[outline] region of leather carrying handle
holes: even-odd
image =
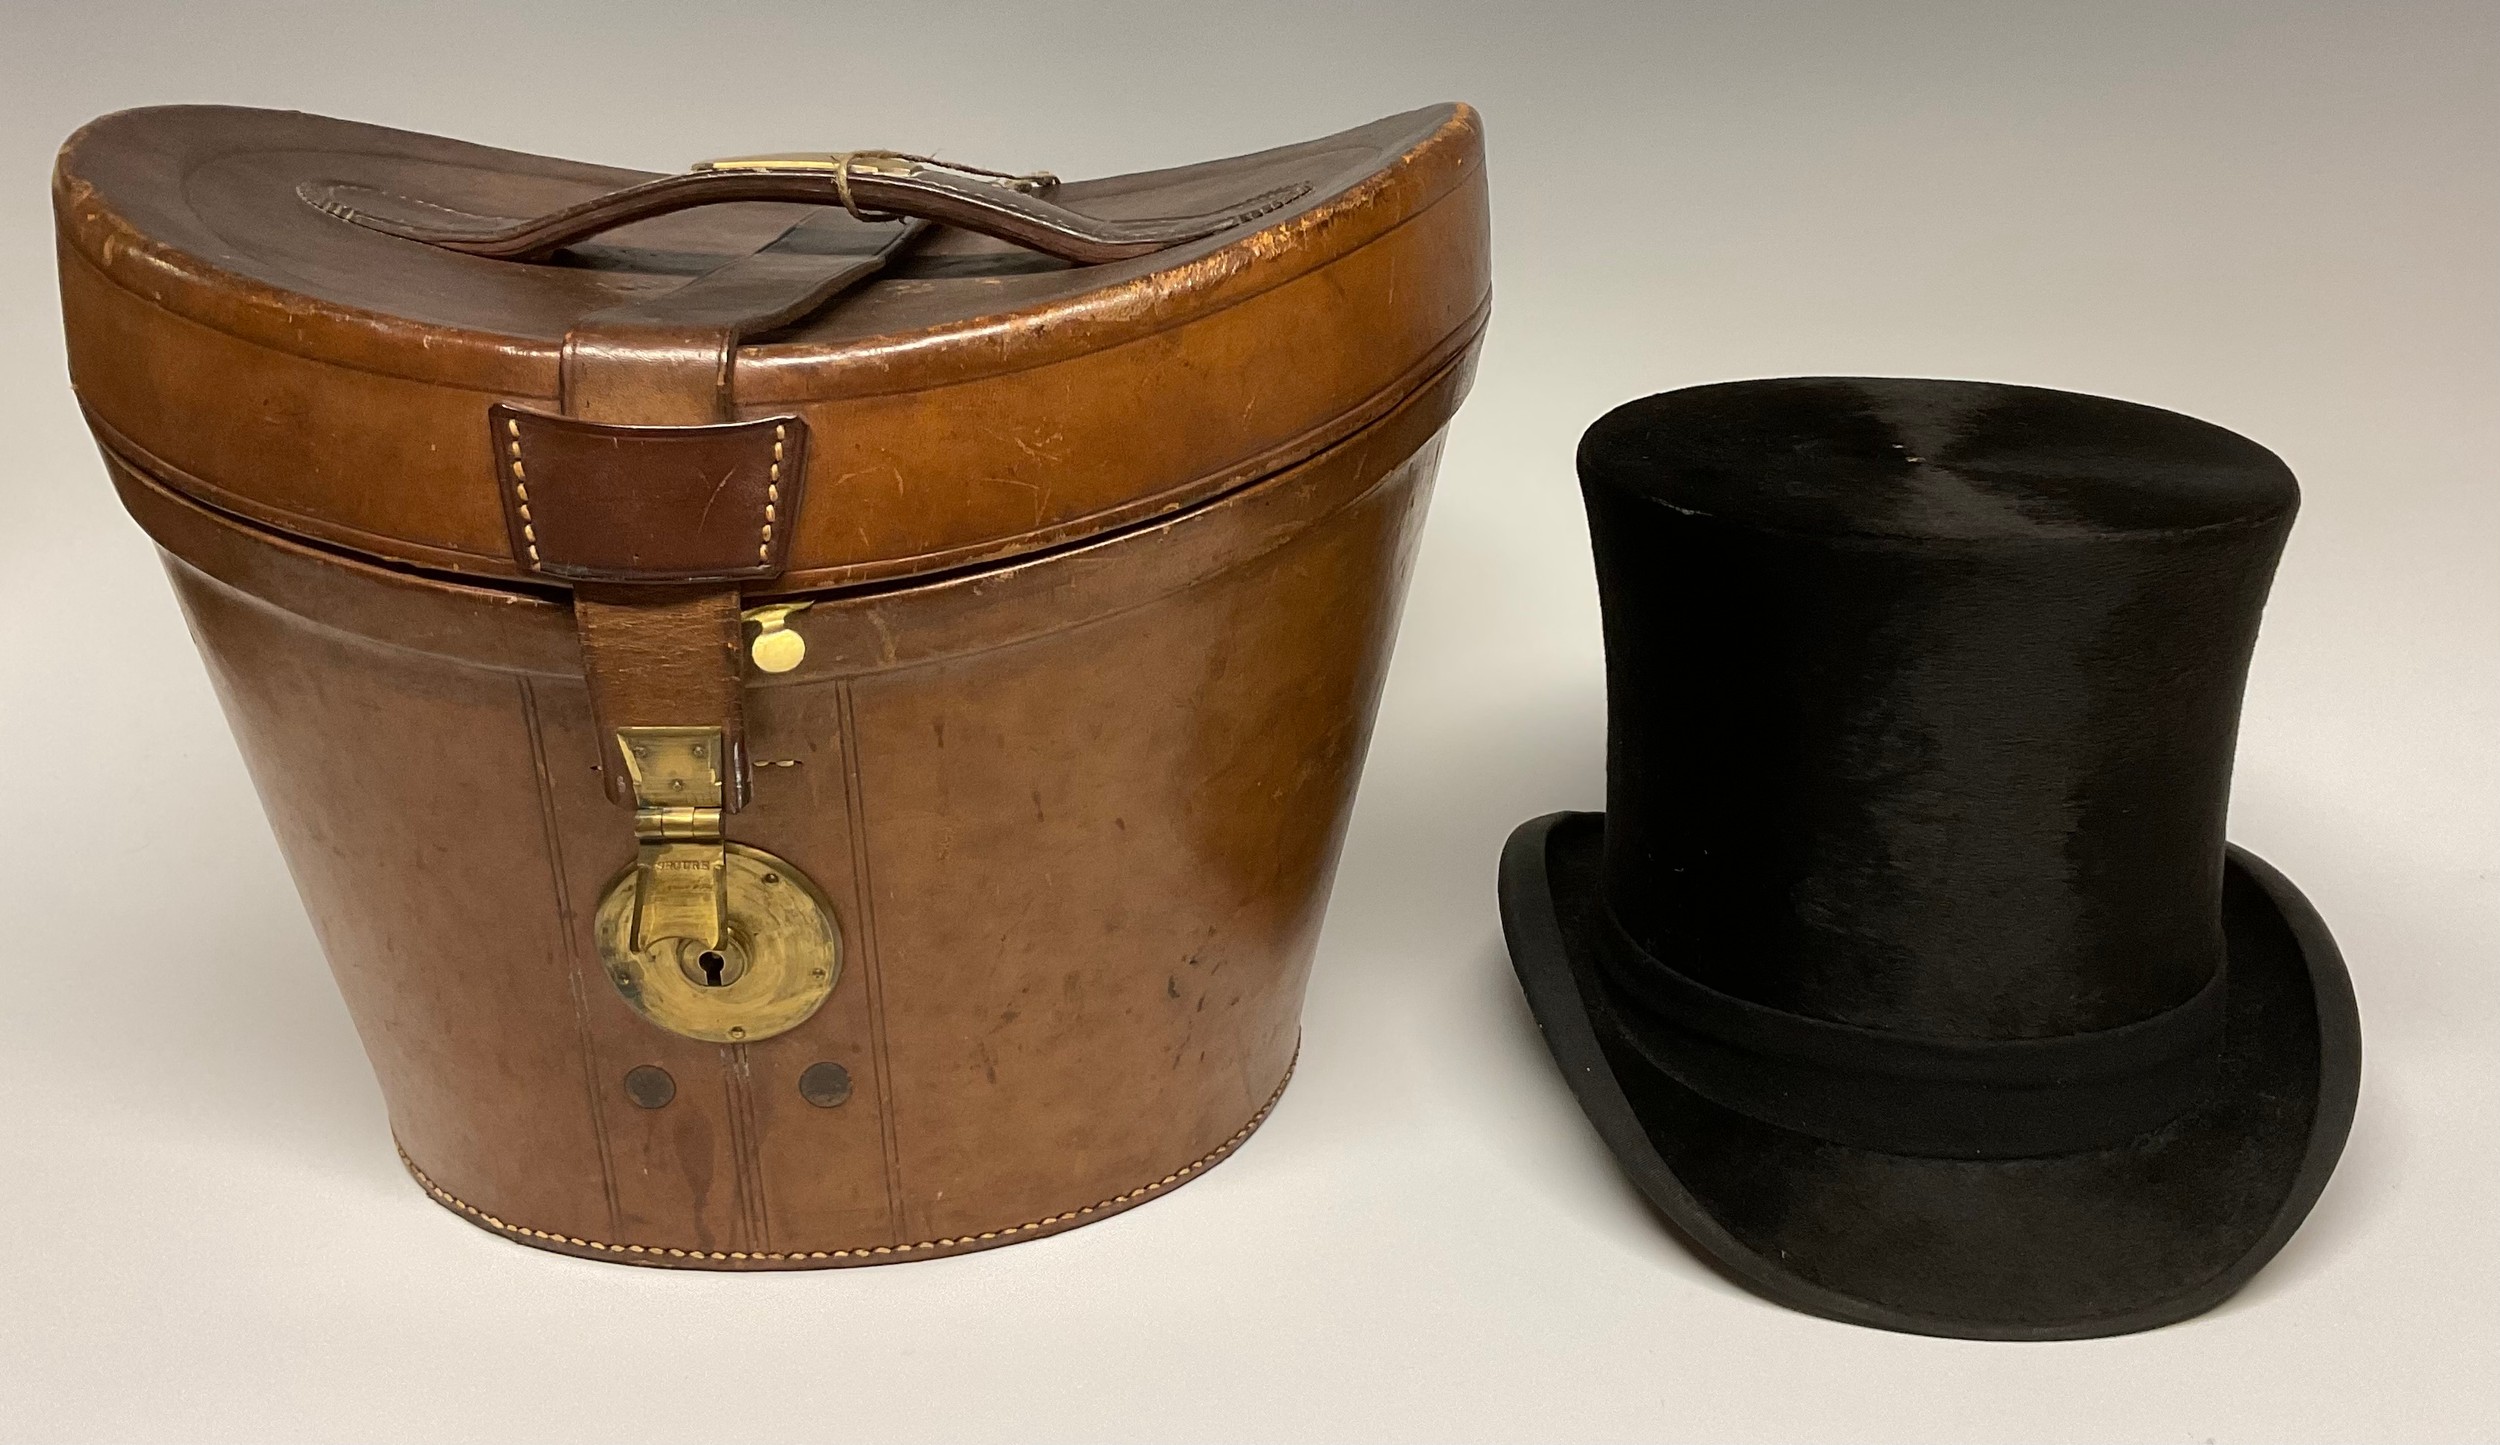
[[[722,812],[737,812],[750,784],[744,740],[740,583],[768,581],[780,573],[802,495],[808,427],[799,416],[740,418],[735,402],[737,350],[742,337],[790,322],[868,278],[935,221],[951,223],[1082,263],[1122,259],[1212,234],[1292,203],[1308,186],[1274,189],[1222,213],[1149,221],[1103,221],[1031,196],[1046,176],[985,182],[920,157],[846,155],[815,161],[763,157],[642,183],[526,221],[474,216],[375,190],[336,183],[302,188],[304,199],[358,225],[477,256],[526,261],[615,226],[695,206],[737,201],[800,201],[822,206],[769,245],[658,296],[641,296],[579,319],[563,342],[561,414],[507,404],[490,409],[489,433],[515,554],[532,572],[573,583],[575,618],[607,792],[643,814],[624,747],[634,729],[718,730]]]
[[[861,219],[921,218],[970,230],[1079,264],[1095,264],[1148,254],[1241,225],[1289,205],[1310,191],[1306,183],[1270,189],[1228,208],[1192,216],[1122,220],[1088,217],[1021,189],[925,165],[888,169],[785,162],[786,168],[718,161],[713,167],[633,185],[533,218],[479,216],[367,186],[341,182],[308,182],[298,190],[304,200],[329,214],[376,231],[473,256],[510,261],[540,261],[558,249],[619,226],[696,207],[735,202],[774,202],[840,206]]]

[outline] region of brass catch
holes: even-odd
[[[633,727],[617,730],[636,801],[637,860],[606,890],[593,929],[604,967],[626,1002],[656,1025],[689,1037],[724,1043],[760,1040],[793,1028],[813,1014],[833,988],[840,967],[840,931],[831,905],[796,867],[769,853],[723,840],[725,732],[720,728]]]
[[[749,643],[750,658],[760,671],[777,674],[792,671],[804,660],[807,648],[804,637],[787,625],[790,617],[809,608],[813,603],[799,602],[750,608],[742,611],[742,621],[755,626],[758,630]]]
[[[724,732],[718,727],[630,727],[618,729],[618,738],[636,800],[635,827],[638,842],[632,947],[646,950],[665,938],[685,938],[708,950],[720,944],[726,914],[724,846],[721,831],[724,790]]]

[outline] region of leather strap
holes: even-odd
[[[937,221],[1004,240],[1079,264],[1094,264],[1143,255],[1215,234],[1283,208],[1311,191],[1304,183],[1269,189],[1226,208],[1193,216],[1114,220],[1086,216],[1018,188],[926,164],[888,170],[840,169],[789,162],[791,169],[749,168],[700,169],[630,186],[533,218],[477,215],[361,184],[307,181],[297,191],[307,203],[359,226],[474,256],[507,261],[539,261],[562,247],[619,226],[695,207],[732,202],[785,202],[844,208],[845,214],[864,221],[869,213]]]
[[[602,746],[602,779],[612,800],[630,808],[636,802],[615,734],[618,728],[722,725],[726,755],[722,772],[724,811],[735,812],[746,800],[750,770],[743,738],[743,696],[741,596],[735,587],[657,589],[586,583],[575,587],[574,610],[594,720]]]
[[[537,574],[569,581],[607,791],[622,806],[634,801],[616,730],[634,726],[722,726],[725,741],[724,808],[734,812],[745,800],[749,775],[742,733],[741,583],[779,576],[802,493],[808,428],[796,415],[735,420],[735,359],[742,338],[794,321],[875,273],[926,227],[920,221],[870,221],[839,211],[812,214],[770,245],[671,290],[583,317],[563,343],[561,416],[505,405],[490,411],[515,559]]]
[[[730,419],[736,349],[743,339],[789,324],[872,276],[927,229],[922,220],[868,221],[840,212],[819,212],[794,225],[768,246],[716,268],[660,296],[642,298],[583,316],[566,337],[563,355],[564,413],[587,420],[630,425],[701,425]]]

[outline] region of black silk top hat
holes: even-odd
[[[1540,817],[1513,834],[1500,869],[1505,935],[1534,1014],[1586,1112],[1648,1200],[1721,1269],[1784,1305],[1865,1325],[1966,1338],[2046,1339],[2118,1334],[2180,1320],[2224,1300],[2276,1252],[2310,1210],[2343,1147],[2359,1087],[2359,1021],[2340,954],[2316,913],[2281,873],[2224,840],[2226,802],[2245,674],[2298,487],[2275,455],[2232,432],[2155,408],[2032,388],[1930,380],[1788,379],[1698,387],[1628,403],[1592,426],[1578,452],[1602,601],[1608,686],[1607,812]]]

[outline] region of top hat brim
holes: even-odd
[[[1600,886],[1604,815],[1562,812],[1521,825],[1503,853],[1499,894],[1510,954],[1542,1033],[1591,1121],[1640,1191],[1698,1250],[1739,1281],[1781,1304],[1834,1319],[1917,1334],[2012,1340],[2084,1338],[2144,1330],[2191,1317],[2229,1297],[2282,1246],[2313,1206],[2342,1149],[2357,1100],[2360,1054],[2357,1008],[2340,954],[2316,912],[2281,873],[2236,847],[2229,851],[2222,905],[2230,986],[2221,1067],[2203,1102],[2163,1127],[2111,1148],[2040,1158],[1981,1160],[1912,1157],[1835,1144],[1750,1118],[1702,1098],[1655,1062],[1657,1045],[1598,963],[1607,921]]]

